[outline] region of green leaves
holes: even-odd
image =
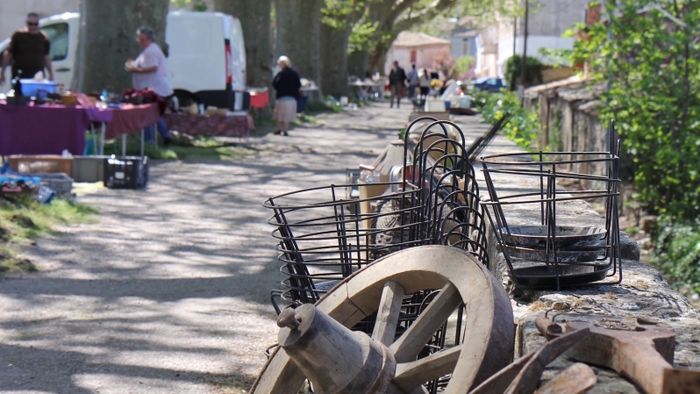
[[[592,76],[598,82],[605,83],[610,87],[602,97],[605,103],[599,111],[602,121],[615,120],[625,148],[635,164],[635,181],[641,201],[651,213],[663,213],[674,219],[694,218],[700,215],[700,184],[697,173],[700,163],[700,151],[697,144],[700,133],[700,48],[696,43],[699,37],[696,26],[700,25],[700,2],[695,0],[611,0],[605,3],[608,23],[589,26],[585,34],[586,40],[577,40],[572,57],[573,62],[585,60],[593,71]]]
[[[511,119],[506,124],[503,129],[506,136],[518,145],[527,150],[537,149],[541,129],[538,116],[536,112],[530,112],[522,108],[519,99],[515,93],[503,90],[499,93],[495,93],[481,92],[476,95],[476,103],[481,108],[481,112],[483,116],[488,123],[494,124],[506,114],[511,114]]]

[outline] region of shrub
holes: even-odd
[[[534,150],[538,149],[538,142],[541,129],[538,116],[535,112],[530,112],[521,107],[519,98],[514,92],[506,91],[498,93],[479,92],[476,96],[476,103],[481,108],[481,112],[484,118],[488,123],[493,124],[508,114],[512,115],[510,119],[503,128],[503,133],[518,145],[527,150]]]
[[[678,287],[689,286],[695,293],[700,293],[700,222],[684,223],[675,223],[666,217],[660,221],[659,230],[655,238],[656,249],[652,261],[664,274],[667,280]]]
[[[515,90],[519,84],[521,77],[521,72],[522,56],[515,55],[507,59],[505,74],[508,85],[511,90]],[[527,56],[526,59],[525,82],[525,86],[541,83],[543,79],[542,74],[544,66],[537,58]]]

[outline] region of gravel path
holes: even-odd
[[[293,130],[290,137],[272,136],[250,140],[255,149],[248,158],[234,162],[160,162],[152,166],[150,187],[145,191],[101,189],[79,199],[101,211],[96,223],[61,228],[60,233],[40,239],[24,253],[41,269],[39,273],[12,277],[0,281],[0,393],[201,393],[240,392],[232,386],[247,388],[265,360],[263,351],[276,342],[276,329],[268,293],[280,278],[266,211],[261,205],[265,197],[294,189],[345,181],[345,168],[371,162],[405,123],[409,109],[391,110],[384,103],[355,111],[321,116],[319,124]]]

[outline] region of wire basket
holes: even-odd
[[[268,222],[276,227],[272,235],[278,242],[279,259],[284,277],[281,291],[276,294],[288,302],[314,303],[339,281],[380,257],[395,251],[424,243],[420,240],[412,238],[417,232],[412,229],[419,224],[408,220],[415,219],[420,208],[417,189],[373,195],[373,188],[384,190],[393,184],[359,185],[360,198],[348,198],[353,185],[332,185],[300,190],[269,198],[263,205],[274,212]]]
[[[517,288],[549,289],[597,283],[611,277],[618,277],[615,281],[604,281],[604,283],[620,283],[622,274],[621,267],[618,203],[620,185],[618,155],[605,152],[539,152],[534,159],[527,153],[513,153],[481,157],[490,200],[482,202],[495,233],[500,250],[504,255],[510,275]],[[605,212],[602,216],[590,213],[595,205]],[[516,190],[512,189],[513,184],[528,185]],[[572,190],[564,190],[561,186],[570,186]]]
[[[485,221],[479,197],[479,189],[474,169],[469,158],[471,148],[465,148],[465,138],[460,128],[450,121],[436,120],[427,117],[414,120],[409,127],[404,140],[404,183],[416,185],[420,190],[421,202],[420,223],[416,228],[419,233],[419,238],[428,239],[430,243],[451,245],[468,251],[484,264],[488,266],[488,253]],[[421,129],[420,133],[412,133],[414,126],[426,123]]]

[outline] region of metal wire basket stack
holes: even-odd
[[[451,245],[468,251],[488,266],[487,242],[485,220],[479,198],[479,189],[475,177],[475,171],[469,160],[470,148],[465,148],[465,138],[460,128],[450,121],[438,120],[433,121],[429,118],[418,118],[409,126],[404,143],[404,183],[415,185],[420,189],[421,208],[419,212],[420,224],[414,228],[419,232],[419,238],[426,239],[431,243]],[[421,122],[428,122],[415,137],[411,139],[411,130]]]
[[[410,237],[417,232],[411,229],[419,224],[407,220],[416,217],[415,212],[420,209],[417,189],[410,188],[373,197],[355,199],[349,198],[353,185],[331,185],[295,191],[270,198],[263,205],[274,212],[268,222],[276,227],[272,235],[278,242],[279,260],[282,264],[280,269],[283,274],[282,289],[273,293],[273,304],[279,312],[278,305],[274,298],[279,297],[286,302],[314,303],[337,282],[380,257],[397,250],[425,243],[421,240]]]
[[[620,241],[618,217],[618,201],[620,190],[618,146],[612,144],[610,152],[540,152],[533,157],[524,153],[501,154],[482,157],[483,170],[490,199],[483,202],[513,282],[518,288],[550,289],[596,283],[618,283],[621,279]],[[516,178],[522,179],[516,184],[530,184],[530,188],[515,190],[510,186]],[[601,216],[590,212],[595,205],[605,213]],[[564,190],[561,186],[569,186],[572,190]]]

